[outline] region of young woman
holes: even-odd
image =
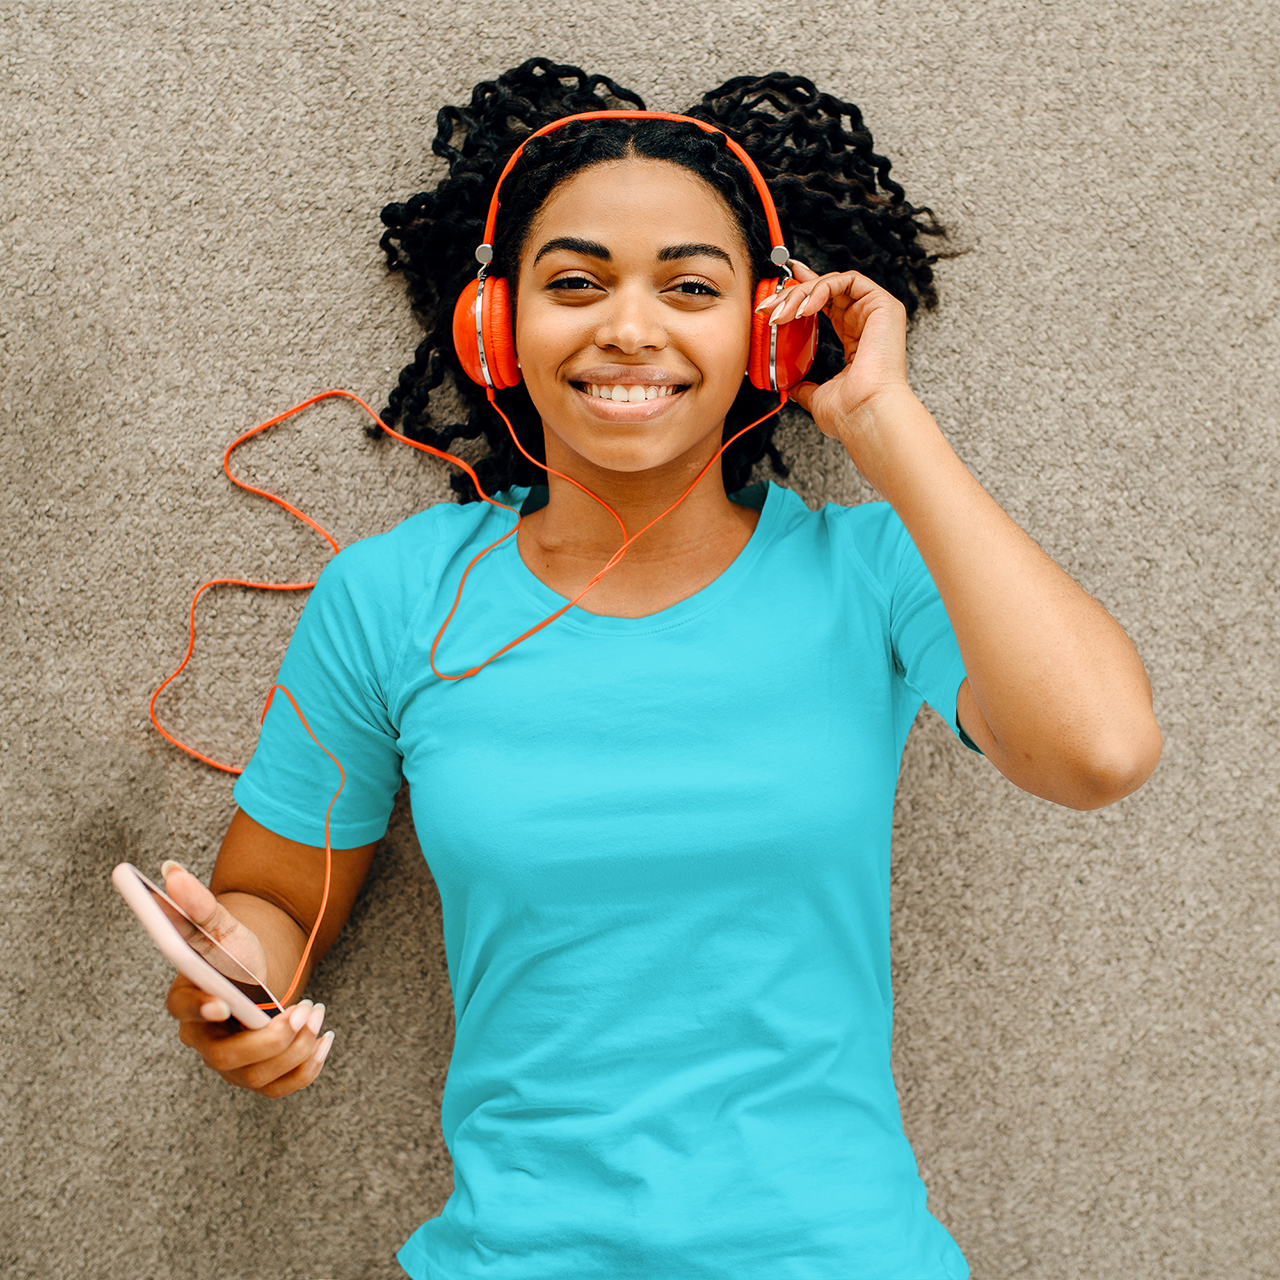
[[[922,235],[941,235],[929,212],[907,203],[853,109],[788,76],[730,81],[689,113],[734,135],[767,179],[795,257],[779,264],[751,172],[720,135],[686,121],[581,119],[529,141],[502,187],[488,273],[509,287],[516,385],[495,394],[513,431],[460,366],[450,337],[454,301],[469,281],[499,170],[531,132],[568,115],[642,103],[612,82],[538,59],[476,89],[469,108],[443,110],[435,149],[451,168],[437,189],[385,210],[385,245],[430,330],[384,415],[429,443],[487,435],[478,479],[522,514],[475,501],[439,505],[342,552],[323,573],[280,673],[349,780],[333,814],[333,882],[308,971],[338,933],[358,893],[402,778],[441,900],[457,1027],[442,1124],[455,1164],[455,1193],[398,1255],[411,1277],[964,1277],[968,1270],[953,1240],[927,1210],[890,1076],[889,848],[894,790],[905,737],[923,699],[1016,786],[1083,810],[1117,801],[1145,781],[1161,752],[1147,677],[1126,633],[1004,514],[957,458],[906,381],[905,336],[910,313],[935,299]],[[169,863],[168,889],[274,988],[288,987],[320,907],[331,769],[279,698],[235,794],[239,803],[208,889]],[[764,455],[781,470],[769,419],[717,452],[782,398],[745,375],[769,335],[822,314],[818,361],[790,394],[886,501],[810,511],[786,488],[743,484]],[[178,978],[167,1001],[183,1039],[231,1083],[277,1098],[311,1084],[330,1050],[321,1007],[303,1001],[259,1031],[227,1022],[227,1008]],[[430,399],[446,378],[473,407],[467,426],[431,427]],[[486,660],[593,584],[576,606],[490,662]],[[757,300],[758,282],[792,273],[796,283]]]

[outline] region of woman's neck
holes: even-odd
[[[611,616],[640,617],[668,608],[705,587],[727,569],[748,542],[760,513],[728,500],[718,459],[679,504],[669,511],[697,476],[705,460],[678,461],[642,475],[579,474],[591,468],[574,467],[572,475],[615,510],[630,536],[657,520],[579,604],[588,611]],[[548,475],[548,504],[523,519],[518,540],[521,557],[532,573],[558,593],[572,599],[607,562],[623,543],[623,532],[612,513],[564,478]]]

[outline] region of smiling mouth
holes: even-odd
[[[610,385],[575,382],[571,385],[593,398],[612,401],[616,403],[638,403],[667,397],[687,389],[689,384],[641,385],[626,385],[616,384]]]

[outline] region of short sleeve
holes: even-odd
[[[942,717],[965,746],[981,755],[980,749],[963,730],[957,715],[957,693],[967,674],[953,629],[940,596],[923,559],[899,518],[894,513],[886,526],[886,534],[900,544],[890,597],[890,628],[894,657],[905,682]]]
[[[278,683],[287,688],[318,741],[340,761],[346,779],[331,816],[330,837],[333,846],[346,849],[370,843],[384,835],[401,777],[401,756],[396,729],[389,714],[386,682],[394,660],[403,608],[397,608],[394,584],[383,580],[395,570],[379,552],[378,538],[345,549],[326,566],[301,615],[280,670]],[[288,698],[277,692],[265,718],[253,757],[233,789],[236,802],[249,815],[275,833],[310,845],[324,845],[326,812],[341,779],[338,770],[307,733]]]

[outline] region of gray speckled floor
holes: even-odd
[[[913,381],[963,457],[1008,511],[1128,628],[1148,664],[1167,747],[1154,780],[1114,809],[1080,815],[1021,794],[923,718],[905,753],[895,856],[897,1070],[906,1124],[938,1213],[983,1279],[1273,1278],[1280,1273],[1280,934],[1277,305],[1280,50],[1267,7],[1206,4],[836,3],[611,6],[538,0],[509,13],[488,6],[331,3],[141,8],[105,0],[0,6],[3,492],[0,870],[0,1274],[170,1280],[394,1277],[393,1249],[444,1200],[451,1182],[436,1115],[449,1052],[450,1006],[434,889],[401,813],[354,920],[316,983],[341,1037],[319,1087],[283,1106],[229,1090],[178,1046],[161,1007],[165,969],[115,900],[105,874],[122,855],[155,867],[167,853],[207,870],[232,807],[228,780],[173,753],[146,726],[146,696],[182,653],[189,591],[219,571],[292,577],[323,562],[319,540],[224,483],[218,459],[233,433],[323,387],[348,386],[377,402],[416,341],[414,320],[376,250],[379,207],[425,185],[435,110],[534,52],[610,73],[659,108],[679,108],[730,75],[785,67],[857,102],[912,197],[932,204],[972,252],[940,267],[942,305],[912,336]],[[326,520],[345,543],[447,494],[435,467],[365,439],[354,411],[331,404],[248,451],[246,464]],[[252,748],[255,714],[297,614],[291,603],[224,594],[206,608],[195,670],[167,702],[172,723],[239,759]],[[784,433],[806,498],[859,501],[867,492],[837,448],[798,425]]]

